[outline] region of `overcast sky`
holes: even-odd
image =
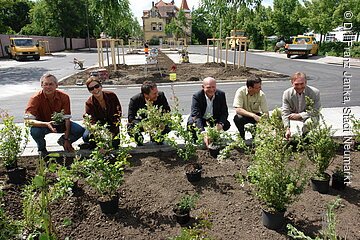
[[[159,1],[157,0],[141,0],[143,1],[135,0],[129,0],[130,4],[130,7],[134,15],[137,19],[139,21],[140,25],[142,25],[142,21],[141,19],[143,11],[144,10],[150,10],[153,2],[155,3]],[[200,0],[187,0],[188,5],[191,11],[194,6],[195,10],[198,7]],[[266,6],[271,6],[273,0],[265,0],[261,1],[263,2],[262,4]],[[182,0],[175,0],[175,5],[179,7],[180,7]],[[171,2],[171,0],[162,0],[167,3]]]

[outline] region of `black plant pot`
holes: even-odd
[[[217,158],[217,156],[218,156],[220,152],[220,148],[213,147],[215,148],[209,148],[209,152],[210,154],[213,158]]]
[[[345,177],[341,175],[335,174],[336,173],[332,174],[332,183],[331,187],[334,189],[339,190],[344,190],[346,186],[345,181]]]
[[[201,173],[203,169],[202,170],[202,165],[198,163],[190,163],[185,166],[185,171],[187,178],[189,182],[197,182],[201,180]]]
[[[66,129],[65,121],[64,123],[59,124],[52,122],[51,125],[56,129],[57,133],[64,133]]]
[[[285,216],[284,218],[285,211],[281,212],[269,212],[262,209],[262,222],[265,227],[272,230],[276,230],[282,228],[285,222]]]
[[[172,210],[174,211],[175,218],[178,223],[182,225],[188,223],[190,220],[190,210],[181,210],[176,207]]]
[[[22,184],[26,182],[26,169],[21,167],[15,167],[17,168],[8,169],[7,172],[8,178],[8,182],[14,184]]]
[[[322,194],[325,194],[329,192],[329,188],[330,176],[329,174],[326,174],[326,179],[317,179],[311,178],[311,186],[313,190],[318,192]]]
[[[107,214],[113,214],[117,212],[119,208],[118,209],[119,199],[119,195],[115,195],[109,200],[110,199],[105,200],[99,199],[99,203],[102,213]]]

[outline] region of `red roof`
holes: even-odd
[[[186,0],[182,0],[182,2],[180,8],[180,9],[185,10],[191,10],[189,8]]]

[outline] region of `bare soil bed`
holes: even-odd
[[[166,239],[180,234],[181,227],[173,217],[173,208],[176,202],[185,194],[199,193],[200,197],[196,207],[191,213],[192,218],[187,227],[197,222],[197,218],[205,215],[212,224],[211,230],[207,230],[208,235],[213,239],[237,240],[242,239],[266,239],[270,240],[281,239],[287,239],[285,227],[278,231],[269,230],[261,224],[261,203],[252,194],[248,184],[242,185],[235,179],[234,175],[240,172],[244,173],[249,165],[249,156],[234,150],[229,159],[220,163],[209,155],[206,150],[198,150],[196,161],[202,163],[204,170],[202,178],[197,184],[188,182],[184,173],[184,167],[187,163],[177,157],[174,151],[167,152],[161,151],[150,154],[134,154],[130,160],[131,164],[126,170],[124,183],[119,190],[120,196],[119,211],[111,216],[103,214],[98,206],[95,193],[84,184],[80,182],[81,191],[51,204],[52,218],[59,239],[69,238],[78,240],[149,239]],[[360,240],[359,208],[360,204],[360,152],[355,151],[351,153],[352,184],[343,191],[331,189],[329,194],[320,194],[312,190],[309,184],[299,199],[289,207],[286,213],[287,221],[311,236],[317,235],[323,224],[322,220],[324,215],[326,204],[335,199],[338,194],[341,198],[341,205],[336,211],[337,231],[339,235],[349,240]],[[5,196],[5,209],[7,214],[17,219],[21,219],[21,197],[20,192],[23,187],[7,184],[4,186]],[[36,157],[27,157],[20,160],[19,165],[27,168],[29,177],[34,176],[37,163]],[[337,155],[328,172],[333,171],[336,166],[342,166],[342,155]],[[71,218],[71,225],[65,227],[62,222],[66,218]],[[0,167],[0,181],[5,181],[4,169]]]
[[[155,65],[151,65],[145,73],[145,65],[118,65],[116,71],[113,70],[113,66],[107,67],[110,79],[104,81],[104,84],[126,85],[129,84],[140,84],[147,80],[151,80],[158,83],[163,83],[170,82],[169,75],[171,68],[175,65],[176,67],[177,81],[185,82],[190,81],[201,81],[203,78],[211,76],[218,80],[222,80],[243,81],[247,78],[254,75],[258,76],[265,80],[266,79],[283,78],[289,76],[267,71],[262,71],[257,69],[240,67],[242,68],[233,67],[231,64],[226,69],[224,63],[213,63],[213,62],[202,64],[185,63],[181,64],[176,64],[165,54],[160,51],[158,58],[158,65],[161,71],[159,72]],[[89,68],[62,80],[60,84],[63,85],[73,85],[77,83],[84,83],[92,71],[97,70],[97,68]]]

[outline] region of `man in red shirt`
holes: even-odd
[[[74,151],[72,143],[78,140],[83,134],[85,130],[83,127],[78,124],[71,121],[70,100],[69,96],[64,92],[57,90],[58,82],[54,75],[47,73],[40,78],[42,90],[31,97],[25,111],[25,121],[31,126],[30,133],[37,145],[40,156],[45,157],[48,153],[46,147],[45,135],[51,133],[56,133],[57,131],[51,123],[51,116],[54,112],[58,113],[63,111],[65,115],[65,122],[66,128],[64,134],[59,138],[58,143],[63,146],[65,151],[70,152]]]

